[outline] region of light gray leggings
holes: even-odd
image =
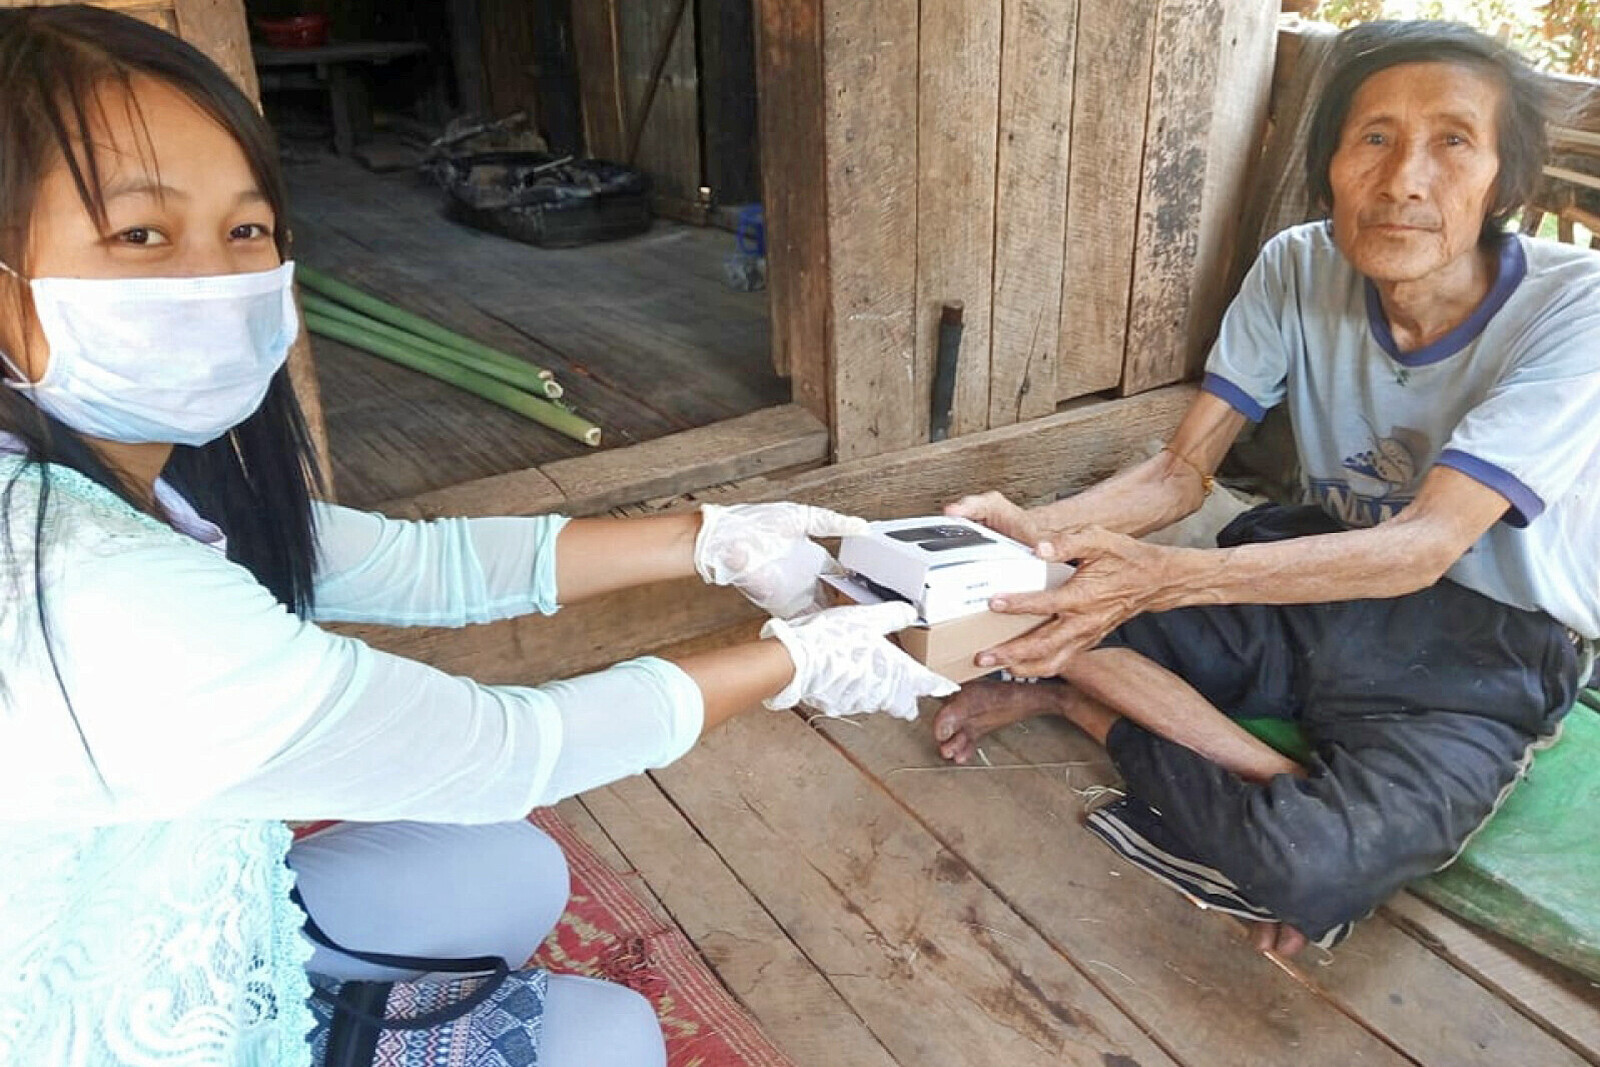
[[[288,858],[307,908],[332,940],[358,950],[435,957],[460,957],[495,954],[520,967],[555,926],[569,895],[568,866],[558,846],[544,833],[526,822],[473,826],[406,823],[340,824],[293,845]],[[665,1044],[653,1009],[646,999],[623,986],[571,975],[550,976],[538,1067],[665,1067]],[[364,963],[318,945],[307,968],[334,978],[391,980],[418,975]]]

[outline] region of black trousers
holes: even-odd
[[[1282,774],[1266,784],[1249,783],[1193,752],[1123,719],[1110,731],[1106,745],[1130,792],[1158,811],[1164,824],[1201,860],[1230,877],[1247,899],[1315,940],[1370,911],[1400,887],[1449,863],[1521,775],[1533,744],[1553,733],[1578,692],[1579,651],[1564,627],[1542,613],[1511,608],[1446,580],[1405,597],[1302,605],[1227,605],[1149,614],[1132,619],[1107,638],[1105,646],[1134,649],[1177,674],[1230,717],[1283,717],[1299,722],[1315,753],[1307,778]],[[1267,505],[1241,516],[1218,536],[1219,546],[1266,541],[1339,529],[1318,509]]]

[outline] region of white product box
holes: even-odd
[[[1027,547],[969,520],[939,516],[872,522],[870,533],[842,538],[838,559],[845,569],[910,601],[917,609],[922,622],[930,626],[987,610],[988,599],[1000,594],[1037,591],[1056,586],[1070,575],[1071,567],[1044,562]]]

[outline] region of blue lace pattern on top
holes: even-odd
[[[0,818],[0,851],[8,858],[0,900],[0,1063],[148,1067],[306,1067],[311,1061],[306,1037],[313,1025],[305,964],[312,950],[300,931],[304,916],[288,897],[295,877],[285,862],[292,835],[281,821],[201,818],[75,826],[70,819],[8,822]],[[20,686],[31,671],[48,680],[50,667],[38,637],[31,577],[40,470],[15,456],[0,456],[0,498],[9,509],[9,558],[0,561],[6,586],[18,593],[0,614],[0,648],[18,650],[6,669]],[[134,509],[74,470],[50,468],[51,505],[41,530],[51,566],[70,566],[73,553],[104,551],[120,542],[184,536]],[[21,713],[9,705],[8,686],[0,690],[0,717]]]

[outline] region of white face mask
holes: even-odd
[[[292,295],[293,261],[269,271],[204,277],[91,279],[35,278],[30,283],[34,304],[50,354],[44,376],[33,384],[6,358],[21,381],[7,383],[30,396],[40,408],[82,434],[117,442],[201,445],[218,438],[251,415],[260,406],[274,374],[281,367],[300,328]]]

